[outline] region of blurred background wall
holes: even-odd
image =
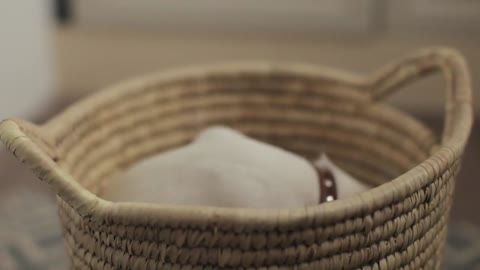
[[[0,1],[0,118],[5,118],[9,116],[30,117],[43,107],[52,97],[52,91],[55,87],[55,73],[52,59],[53,53],[51,36],[50,36],[54,21],[51,15],[51,6],[49,1],[45,0],[29,1]]]
[[[306,0],[290,1],[286,0],[238,1],[205,0],[192,2],[140,0],[136,1],[92,0],[74,1],[70,2],[71,15],[64,27],[55,28],[55,38],[57,62],[60,74],[60,90],[68,96],[81,96],[111,83],[139,74],[178,67],[224,61],[258,59],[277,61],[298,61],[330,66],[354,71],[360,73],[369,73],[394,58],[420,47],[435,45],[453,46],[465,54],[471,65],[474,79],[480,77],[480,53],[477,48],[480,43],[480,1],[420,0],[395,1],[363,0],[354,1],[340,0]],[[410,90],[393,97],[393,103],[408,110],[426,114],[438,114],[443,106],[442,81],[432,78],[413,86]]]
[[[25,1],[5,1],[0,4],[1,25],[0,64],[0,117],[11,115],[27,117],[34,115],[43,107],[50,108],[52,100],[74,100],[108,85],[136,75],[180,67],[225,61],[252,60],[308,62],[367,74],[396,57],[420,47],[436,45],[450,46],[459,49],[469,61],[475,85],[480,75],[480,2],[473,0],[407,0],[403,1],[361,0],[354,1],[340,0],[261,0],[227,1],[217,0],[203,0],[195,2],[139,0],[135,1],[95,0],[29,0]],[[401,108],[424,115],[439,115],[443,109],[442,82],[437,78],[429,78],[394,96],[391,101]],[[480,101],[480,95],[476,95],[476,102]]]

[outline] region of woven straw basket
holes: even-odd
[[[447,231],[446,227],[456,175],[472,123],[473,115],[470,78],[464,59],[454,50],[443,48],[429,48],[407,56],[366,77],[305,65],[276,65],[261,63],[247,63],[188,70],[138,78],[105,90],[74,105],[41,126],[14,119],[3,121],[0,126],[0,138],[14,155],[26,165],[57,194],[60,218],[63,224],[67,250],[75,269],[440,269]],[[189,142],[202,128],[219,123],[228,125],[256,138],[312,158],[324,150],[341,166],[358,178],[377,187],[351,198],[299,209],[244,209],[133,203],[115,203],[101,199],[102,191],[115,184],[113,175],[143,158]],[[439,70],[446,82],[446,117],[443,135],[439,139],[425,126],[410,116],[381,103],[381,99],[411,80],[428,74]]]

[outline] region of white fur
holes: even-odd
[[[105,198],[112,201],[120,201],[162,203],[186,205],[204,205],[226,207],[266,208],[290,208],[316,205],[319,201],[319,191],[317,175],[313,167],[306,159],[274,146],[254,140],[226,127],[213,127],[205,130],[190,144],[146,159],[135,165],[113,182],[106,194]],[[349,196],[367,188],[332,164],[325,155],[317,161],[319,166],[331,167],[334,175],[339,181],[338,185],[340,197]]]
[[[318,159],[314,161],[314,165],[318,168],[324,168],[329,169],[336,181],[337,193],[339,199],[344,198],[350,197],[357,194],[362,192],[368,190],[370,187],[356,179],[335,165],[328,157],[324,152]]]

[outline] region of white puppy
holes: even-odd
[[[202,205],[226,207],[263,208],[288,208],[303,207],[318,204],[320,194],[318,176],[314,167],[308,160],[277,147],[257,141],[226,127],[213,127],[205,130],[190,144],[146,159],[136,164],[112,183],[104,197],[112,201],[122,201],[193,205]],[[328,168],[336,178],[339,198],[350,196],[368,188],[335,166],[325,155],[316,162],[316,165]]]
[[[367,190],[371,188],[370,186],[356,179],[338,167],[329,159],[327,155],[323,153],[318,159],[313,162],[315,167],[328,169],[331,172],[335,179],[338,199],[350,197],[357,194]]]

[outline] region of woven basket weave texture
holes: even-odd
[[[161,73],[132,80],[104,90],[75,104],[43,125],[37,125],[18,119],[5,120],[0,125],[0,138],[17,158],[24,163],[57,194],[60,219],[63,225],[66,245],[73,269],[441,269],[446,233],[446,225],[457,173],[473,120],[470,77],[465,61],[456,51],[446,48],[427,48],[406,56],[386,66],[370,76],[361,76],[320,67],[297,64],[240,63]],[[338,164],[356,177],[377,187],[355,197],[300,209],[246,209],[164,205],[136,203],[115,203],[101,199],[103,191],[116,184],[113,176],[141,159],[187,143],[202,129],[213,124],[228,125],[258,139],[277,145],[311,159],[325,150]],[[382,99],[409,82],[433,72],[441,72],[446,84],[446,119],[443,133],[438,139],[427,127],[410,116],[382,103]]]

